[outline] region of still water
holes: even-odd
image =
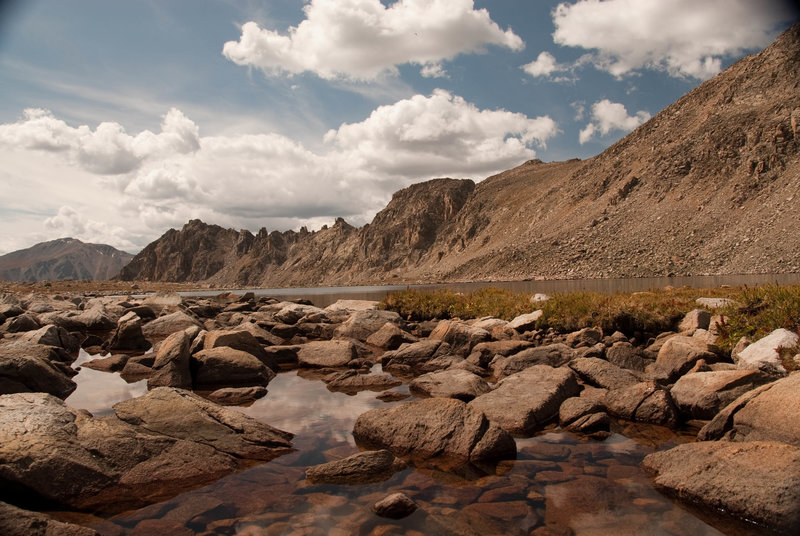
[[[380,483],[357,485],[313,485],[306,482],[304,474],[308,466],[346,457],[359,451],[351,434],[355,419],[364,411],[403,402],[381,402],[371,390],[352,395],[330,391],[311,372],[283,371],[269,384],[267,396],[239,410],[261,421],[295,434],[293,453],[223,478],[212,485],[186,492],[171,499],[107,519],[88,517],[76,519],[104,534],[303,535],[529,534],[537,528],[553,530],[546,534],[605,535],[647,534],[658,535],[680,535],[759,534],[753,530],[723,523],[717,518],[699,517],[656,492],[638,465],[646,454],[692,440],[694,435],[654,426],[621,424],[603,441],[583,438],[553,427],[532,438],[517,438],[518,459],[504,462],[490,472],[409,468]],[[87,409],[98,415],[108,413],[113,403],[145,392],[143,383],[127,384],[117,374],[97,372],[84,367],[76,378],[79,387],[66,402],[73,407]],[[372,504],[397,490],[405,493],[421,506],[414,514],[400,521],[383,519],[371,513]],[[406,385],[393,390],[408,393]]]
[[[488,287],[495,287],[523,293],[544,293],[548,294],[581,291],[611,294],[618,292],[636,292],[663,288],[668,286],[677,287],[711,288],[723,285],[734,286],[750,286],[770,284],[789,285],[800,284],[800,273],[792,274],[765,274],[697,276],[632,278],[608,279],[544,280],[530,281],[450,283],[436,284],[330,287],[319,287],[260,289],[242,289],[232,291],[237,294],[252,292],[257,296],[269,296],[287,300],[308,299],[317,307],[325,307],[340,299],[381,300],[389,293],[407,289],[428,290],[450,289],[456,292],[469,292]],[[185,296],[213,296],[219,294],[221,290],[211,290],[179,292]]]

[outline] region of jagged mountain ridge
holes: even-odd
[[[108,280],[119,274],[120,270],[134,258],[132,254],[118,250],[110,245],[86,243],[73,238],[62,238],[56,240],[40,243],[26,249],[16,251],[0,256],[0,280],[13,281],[79,280]]]
[[[762,52],[742,59],[715,78],[706,81],[595,158],[556,163],[532,161],[478,183],[441,178],[400,190],[370,224],[357,230],[342,220],[317,232],[258,232],[225,230],[193,220],[180,231],[171,231],[143,250],[123,272],[121,278],[264,286],[330,285],[412,281],[514,280],[531,278],[628,277],[675,274],[776,273],[800,271],[800,197],[800,51],[800,25],[793,26]]]

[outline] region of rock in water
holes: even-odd
[[[418,505],[406,495],[398,492],[388,496],[374,504],[373,511],[379,516],[392,519],[400,519],[408,516],[418,509]]]
[[[307,468],[306,473],[307,480],[311,483],[344,484],[361,484],[386,480],[394,473],[405,468],[406,464],[387,450],[360,452],[346,458]]]

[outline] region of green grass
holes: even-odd
[[[588,327],[599,326],[608,334],[618,330],[630,336],[637,332],[648,335],[674,330],[687,312],[699,307],[695,300],[699,297],[731,298],[740,304],[713,311],[729,318],[721,328],[719,346],[730,350],[742,336],[758,339],[781,327],[795,331],[800,330],[800,286],[773,286],[751,287],[696,289],[689,288],[656,290],[647,292],[607,294],[580,292],[557,294],[543,304],[530,304],[530,295],[493,288],[482,289],[473,293],[463,294],[447,291],[424,292],[408,290],[390,294],[382,302],[382,308],[398,312],[404,318],[414,321],[455,318],[468,319],[491,316],[508,320],[541,307],[543,314],[537,323],[538,330],[551,328],[562,334]]]

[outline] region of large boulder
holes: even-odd
[[[16,341],[11,343],[0,345],[0,394],[35,392],[48,393],[63,399],[67,397],[78,387],[70,378],[76,374],[68,365],[58,360],[64,351],[60,348],[36,344],[25,341]]]
[[[450,369],[424,374],[411,381],[409,387],[412,393],[430,397],[453,398],[468,402],[476,397],[491,391],[491,387],[480,377],[470,372],[460,369]]]
[[[197,320],[183,311],[176,311],[176,312],[159,317],[147,323],[142,327],[142,331],[145,337],[149,340],[160,340],[165,338],[173,333],[180,331],[196,326],[202,329],[202,324]]]
[[[335,313],[343,312],[350,313],[358,311],[373,310],[377,310],[379,305],[379,301],[363,300],[356,300],[340,299],[335,302],[325,307],[325,311]]]
[[[486,369],[496,355],[505,357],[513,355],[532,347],[533,343],[528,341],[512,340],[503,340],[499,341],[495,341],[479,343],[473,347],[472,351],[467,358],[470,363],[477,366]]]
[[[511,328],[519,333],[523,333],[535,329],[536,322],[543,316],[543,310],[537,310],[533,312],[521,315],[516,317],[506,324],[505,328]]]
[[[312,368],[341,367],[346,367],[354,359],[358,357],[357,349],[354,343],[348,340],[332,340],[330,341],[317,341],[311,342],[301,345],[297,353],[298,362],[299,366]]]
[[[647,358],[643,351],[626,341],[619,341],[613,343],[611,347],[606,350],[606,359],[611,363],[621,368],[639,372],[644,372],[647,366],[653,363]]]
[[[148,381],[148,387],[152,388],[161,386],[188,389],[192,388],[192,377],[190,367],[191,356],[189,351],[190,339],[186,331],[180,331],[169,336],[161,343],[153,365],[153,372]]]
[[[394,373],[412,373],[425,363],[440,357],[451,355],[451,348],[449,344],[440,340],[426,339],[415,343],[403,344],[396,350],[385,352],[381,357],[381,364],[384,370]]]
[[[711,316],[709,311],[702,309],[696,309],[687,313],[681,321],[678,327],[678,331],[684,333],[684,332],[693,333],[699,329],[705,330],[709,328]]]
[[[291,435],[274,429],[239,413],[207,402],[189,392],[159,388],[140,398],[127,401],[115,407],[116,415],[96,419],[84,411],[74,410],[55,397],[41,393],[22,393],[0,396],[0,485],[6,491],[73,508],[112,513],[160,500],[211,482],[238,469],[242,458],[263,460],[289,452]]]
[[[12,318],[3,324],[3,330],[9,333],[17,333],[33,331],[37,330],[42,326],[36,315],[29,313],[24,313]]]
[[[263,364],[260,360],[248,353],[227,347],[218,347],[200,351],[193,355],[190,364],[194,388],[210,390],[225,387],[234,387],[260,385],[265,386],[276,374]]]
[[[748,370],[760,370],[769,374],[780,376],[785,376],[787,372],[782,363],[777,348],[790,348],[796,346],[800,340],[797,333],[782,328],[774,331],[765,337],[748,346],[740,352],[733,355],[733,359],[739,369]]]
[[[25,340],[32,343],[63,348],[66,352],[76,356],[80,348],[81,340],[77,337],[68,332],[65,328],[53,325],[46,325],[37,330],[24,333],[19,340]]]
[[[418,342],[418,338],[401,329],[395,324],[391,322],[386,322],[379,330],[373,333],[367,338],[365,342],[370,345],[386,350],[396,349],[403,344],[407,343]]]
[[[669,426],[677,425],[678,414],[669,392],[653,381],[647,381],[608,391],[605,397],[605,401],[609,414],[630,421]]]
[[[647,456],[642,463],[643,469],[652,475],[655,486],[661,490],[691,504],[707,507],[716,513],[723,512],[735,517],[760,524],[787,534],[795,533],[800,524],[800,448],[782,443],[766,442],[731,443],[721,442],[701,442],[684,444],[669,450],[654,453]]]
[[[575,351],[570,347],[562,343],[558,343],[547,345],[524,349],[514,354],[504,358],[500,358],[490,363],[490,367],[495,378],[500,379],[512,375],[532,366],[539,365],[547,365],[551,367],[559,367],[571,361],[575,356]],[[501,341],[504,342],[514,342],[512,341]]]
[[[659,351],[655,362],[647,368],[647,372],[651,374],[655,379],[662,380],[672,384],[682,375],[689,371],[701,359],[709,363],[717,361],[716,355],[710,351],[707,344],[699,339],[683,336],[675,336],[666,340]]]
[[[313,484],[360,484],[385,481],[396,472],[405,468],[406,464],[387,450],[361,452],[340,460],[336,460],[319,465],[308,467],[306,471],[306,479]]]
[[[603,331],[599,328],[582,328],[584,329],[568,334],[566,340],[566,344],[574,348],[585,347],[589,347],[593,346],[601,341],[603,337]]]
[[[204,339],[204,349],[208,349],[220,347],[227,347],[242,351],[250,354],[258,359],[273,371],[279,370],[278,364],[265,352],[261,343],[255,338],[251,332],[244,330],[213,330],[206,333]]]
[[[516,456],[516,445],[514,439],[502,428],[488,421],[482,412],[458,400],[441,398],[432,398],[407,403],[386,409],[373,409],[359,416],[354,426],[353,434],[357,442],[368,447],[384,448],[401,457],[412,457],[417,461],[444,456],[465,462],[483,462],[512,459]]]
[[[634,374],[600,358],[578,358],[569,363],[569,367],[585,382],[593,386],[608,389],[617,389],[629,386],[637,383],[641,380]]]
[[[473,347],[482,342],[488,341],[491,337],[487,331],[456,320],[441,320],[430,334],[428,339],[446,341],[450,346],[453,353],[461,355],[468,355],[471,351]]]
[[[511,433],[530,435],[557,417],[560,404],[566,399],[576,395],[581,391],[575,376],[568,368],[555,368],[544,365],[537,365],[505,378],[490,392],[479,396],[469,403],[470,407],[482,411],[489,419]]]
[[[772,378],[758,371],[750,370],[730,370],[728,371],[710,371],[687,374],[681,377],[670,390],[672,398],[678,408],[683,414],[695,419],[711,419],[721,410],[741,395],[761,385],[770,382]]]
[[[698,438],[702,440],[713,440],[722,439],[739,442],[750,441],[778,441],[800,447],[800,374],[795,373],[787,377],[747,392],[728,405],[708,424],[700,431]]]
[[[324,310],[311,305],[307,305],[288,302],[283,302],[280,304],[281,308],[274,314],[274,318],[279,322],[290,325],[296,324],[300,319],[308,315],[321,314],[325,314]]]
[[[401,319],[398,313],[391,311],[374,310],[369,309],[367,310],[354,311],[345,322],[335,329],[334,336],[341,339],[355,339],[364,342],[372,335],[379,331],[387,322],[394,324],[401,324]]]
[[[97,305],[97,306],[84,309],[83,312],[71,318],[71,321],[79,323],[82,327],[82,331],[108,331],[115,328],[117,317],[109,313],[103,305]]]
[[[118,321],[116,329],[109,342],[108,347],[109,350],[124,350],[128,351],[141,350],[148,350],[152,345],[144,336],[142,328],[143,325],[142,320],[138,315],[131,311],[122,316]]]

